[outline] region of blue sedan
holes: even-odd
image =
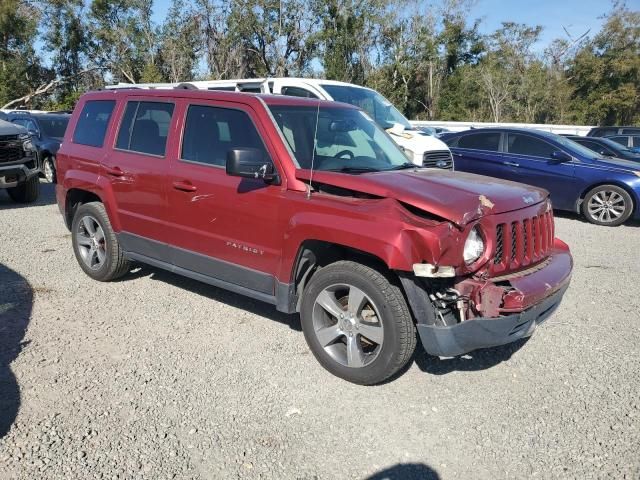
[[[448,134],[441,139],[450,147],[454,157],[455,170],[475,173],[525,183],[549,190],[555,209],[573,211],[583,214],[589,222],[600,225],[618,226],[630,218],[640,219],[640,166],[635,162],[606,158],[591,150],[559,135],[536,130],[501,128],[487,128]]]

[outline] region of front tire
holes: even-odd
[[[362,264],[349,261],[339,261],[321,269],[312,277],[303,294],[301,309],[301,324],[307,342],[315,357],[323,367],[333,374],[350,382],[362,385],[371,385],[383,382],[403,368],[412,357],[416,346],[416,333],[412,318],[401,290],[379,272]]]
[[[55,161],[54,157],[49,156],[44,159],[43,164],[43,174],[46,180],[50,183],[55,184],[57,180],[56,172]]]
[[[622,224],[632,215],[634,207],[633,201],[630,195],[623,189],[614,185],[603,185],[594,188],[587,193],[582,204],[582,210],[584,215],[589,222],[594,224],[606,226],[617,226]]]
[[[40,184],[38,176],[36,175],[16,187],[9,188],[7,191],[11,199],[19,203],[32,203],[36,201],[39,195]]]
[[[80,266],[86,274],[95,280],[104,282],[114,280],[128,273],[130,269],[130,264],[120,247],[103,204],[99,202],[90,202],[79,207],[75,213],[72,224],[72,241],[74,253]]]

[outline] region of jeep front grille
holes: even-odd
[[[495,250],[492,271],[497,272],[515,271],[534,264],[546,258],[554,240],[554,224],[553,211],[549,211],[537,216],[508,224],[503,223],[496,226]]]
[[[426,167],[432,168],[451,169],[453,164],[451,153],[447,150],[443,151],[428,151],[423,154],[423,166]]]

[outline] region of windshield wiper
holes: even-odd
[[[405,163],[395,166],[389,169],[388,170],[388,171],[395,170],[399,170],[410,169],[419,168],[421,167],[412,163],[406,162]]]
[[[360,173],[375,172],[379,172],[380,170],[375,168],[369,167],[341,167],[343,168],[335,169],[328,169],[327,171],[337,172],[344,173]]]

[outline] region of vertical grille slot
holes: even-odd
[[[517,246],[518,226],[518,222],[513,222],[511,225],[511,262],[513,262],[517,261],[518,257],[517,252]]]
[[[501,224],[496,227],[496,249],[494,259],[494,264],[500,264],[503,258],[504,242],[504,224]]]

